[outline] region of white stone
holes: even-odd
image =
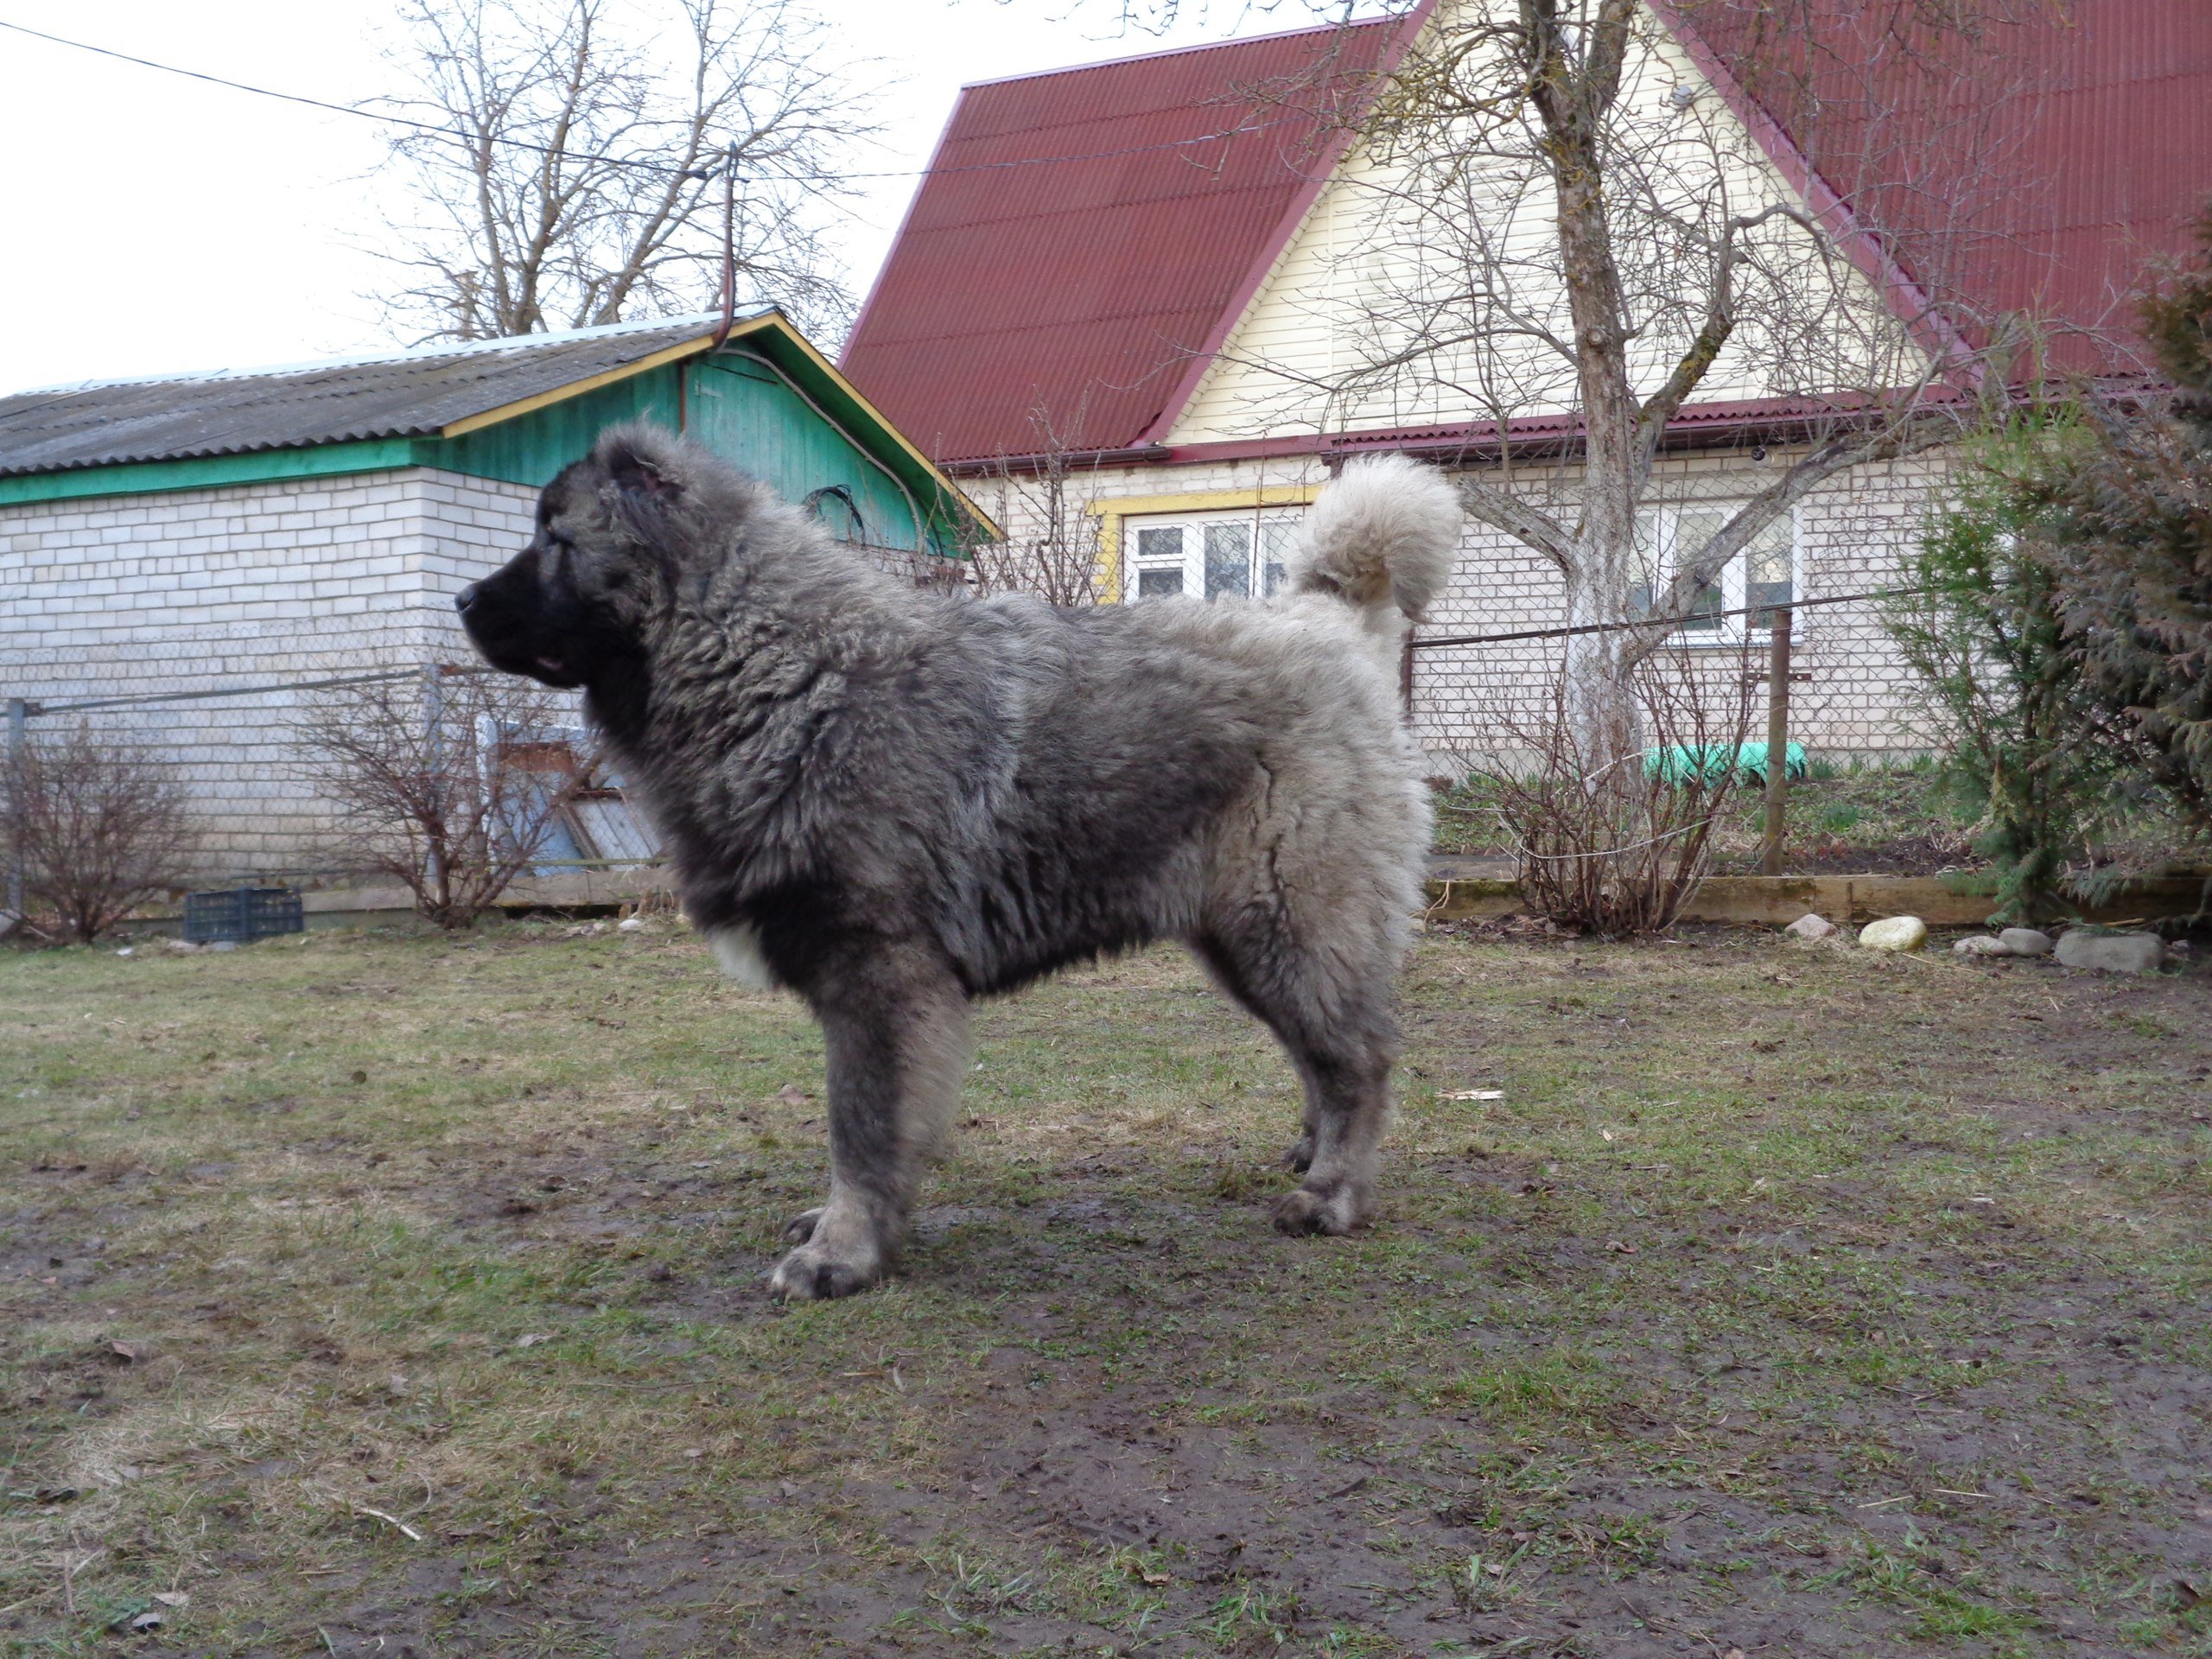
[[[2156,971],[2164,964],[2164,943],[2153,934],[2102,934],[2075,928],[2061,936],[2055,949],[2058,963],[2067,967],[2108,972],[2144,973]]]
[[[1785,933],[1802,941],[1815,941],[1830,938],[1838,931],[1835,925],[1815,913],[1808,913],[1783,929]]]
[[[2024,957],[2042,957],[2050,955],[2054,948],[2054,941],[2050,935],[2037,929],[2021,927],[2002,929],[1997,937],[2012,955]]]
[[[1924,921],[1915,916],[1898,916],[1882,919],[1867,925],[1859,934],[1858,943],[1862,948],[1893,952],[1916,952],[1926,943],[1928,932]]]

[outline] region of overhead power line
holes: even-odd
[[[712,176],[712,167],[681,168],[663,162],[542,145],[516,137],[461,133],[436,124],[257,86],[162,62],[0,20],[0,29],[67,48],[234,91],[378,123],[409,128],[436,139],[469,148],[486,142],[558,159],[591,162],[664,175]],[[841,177],[855,180],[923,177],[1103,159],[1211,143],[1289,124],[1293,117],[1249,122],[1182,138],[1072,155],[1023,157],[950,166],[845,173]]]

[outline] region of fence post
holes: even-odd
[[[1768,720],[1764,796],[1764,821],[1760,866],[1763,874],[1781,874],[1788,792],[1788,736],[1793,611],[1779,607],[1766,613],[1770,632],[1770,662],[1768,671]]]
[[[8,700],[10,799],[12,818],[10,838],[10,861],[7,883],[7,909],[11,917],[20,919],[24,914],[25,867],[22,830],[23,772],[29,708],[27,700],[19,697]]]

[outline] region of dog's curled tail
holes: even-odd
[[[1363,610],[1386,607],[1416,619],[1448,581],[1459,544],[1464,516],[1457,492],[1439,471],[1401,455],[1385,454],[1355,459],[1321,493],[1307,516],[1289,573],[1293,591],[1330,593]]]

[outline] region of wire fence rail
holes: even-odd
[[[205,873],[211,881],[251,878],[323,886],[356,875],[317,842],[330,810],[300,775],[298,723],[316,699],[381,686],[418,684],[423,720],[437,721],[446,682],[497,674],[482,663],[435,661],[376,667],[337,657],[289,676],[242,675],[234,679],[194,683],[181,661],[141,667],[164,678],[146,690],[107,690],[87,670],[54,663],[41,670],[36,695],[1,695],[12,775],[41,727],[79,722],[105,741],[174,770],[207,827]],[[1403,658],[1405,706],[1418,738],[1442,771],[1465,770],[1470,755],[1494,752],[1514,715],[1539,703],[1563,671],[1565,642],[1596,632],[1680,633],[1681,622],[1635,621],[1418,633],[1409,638]],[[1833,705],[1859,695],[1863,649],[1840,636],[1869,637],[1875,619],[1865,616],[1834,630],[1838,639],[1807,657],[1802,613],[1821,614],[1913,597],[1911,589],[1873,588],[1698,613],[1696,626],[1742,622],[1727,638],[1681,636],[1664,643],[1683,674],[1768,688],[1767,746],[1788,756],[1798,738],[1826,725]],[[658,855],[585,846],[550,848],[531,867],[546,875],[632,868],[660,861]],[[8,859],[7,907],[22,913],[24,874],[19,845]],[[1773,769],[1767,822],[1778,827],[1787,810],[1787,767]],[[1790,626],[1760,628],[1786,614]]]

